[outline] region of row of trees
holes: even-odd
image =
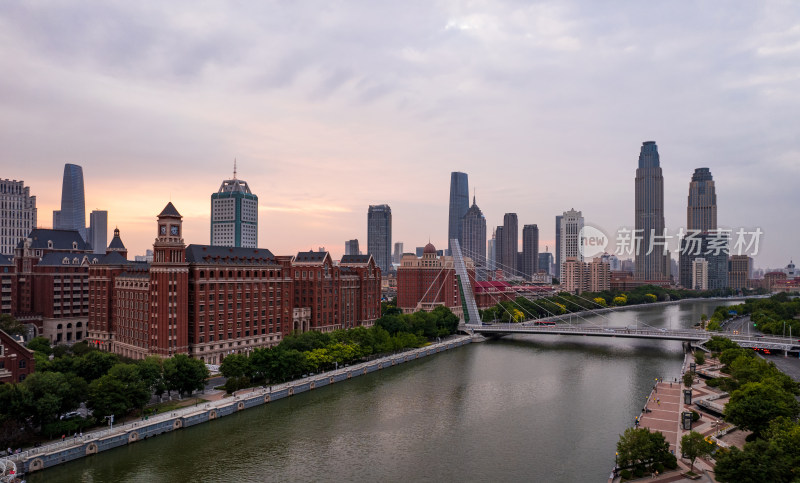
[[[778,335],[788,334],[800,334],[800,322],[797,318],[800,313],[800,299],[791,299],[787,293],[778,293],[766,299],[750,299],[739,305],[717,307],[714,312],[709,322],[709,330],[721,330],[721,323],[734,315],[749,315],[751,320],[762,333]]]
[[[94,424],[111,415],[120,417],[145,406],[154,394],[158,396],[175,391],[183,395],[203,388],[208,372],[203,362],[181,354],[168,359],[152,356],[137,362],[124,360],[116,355],[89,348],[84,342],[70,347],[62,346],[50,347],[47,339],[35,338],[27,346],[34,350],[37,363],[36,372],[30,375],[22,383],[0,385],[0,447],[12,446],[40,435],[50,437],[70,433]],[[79,408],[83,402],[94,416],[88,419],[78,418],[63,420],[63,415]]]
[[[729,376],[707,381],[710,386],[718,386],[730,392],[730,399],[724,410],[724,419],[752,433],[743,449],[718,450],[716,454],[716,478],[722,482],[753,481],[795,482],[800,470],[800,425],[797,421],[800,409],[797,397],[800,393],[800,386],[784,373],[780,372],[774,364],[756,356],[754,351],[739,347],[728,339],[714,337],[707,345],[725,366],[720,370]]]
[[[256,349],[248,355],[234,354],[227,356],[222,362],[220,371],[227,379],[226,388],[229,392],[256,383],[277,383],[296,378],[306,373],[322,371],[363,360],[375,354],[388,353],[399,350],[421,347],[428,343],[428,338],[444,336],[456,333],[459,318],[445,307],[439,307],[428,313],[400,314],[387,309],[388,314],[381,317],[372,328],[359,327],[325,333],[313,331],[287,336],[277,347]]]

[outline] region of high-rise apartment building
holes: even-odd
[[[53,228],[64,230],[77,230],[80,234],[84,241],[88,241],[86,226],[84,181],[82,167],[74,164],[65,164],[62,185],[61,210],[53,212]]]
[[[464,247],[463,230],[463,219],[469,208],[468,190],[468,177],[466,173],[458,172],[452,172],[450,186],[449,213],[448,240],[448,250],[452,250],[451,239],[458,239],[461,246]]]
[[[17,244],[29,234],[37,226],[37,218],[36,197],[30,195],[30,188],[25,186],[23,181],[0,179],[0,255],[13,255]]]
[[[219,190],[211,195],[211,215],[210,232],[211,246],[254,248],[258,247],[258,197],[252,193],[246,181],[237,179],[235,167],[233,179],[224,180],[220,186]]]
[[[529,224],[523,226],[522,235],[523,244],[522,257],[522,265],[521,269],[523,276],[530,280],[539,269],[539,254],[538,250],[539,240],[539,230],[537,224]]]
[[[391,260],[392,218],[391,209],[388,204],[382,204],[380,205],[370,205],[368,211],[368,254],[373,256],[374,260],[384,274],[388,274],[392,267]]]
[[[519,238],[518,221],[516,213],[506,213],[504,216],[502,252],[503,268],[506,276],[519,276],[517,259]]]
[[[494,247],[495,261],[495,270],[504,270],[503,248],[504,244],[503,236],[504,228],[502,225],[496,227],[495,232],[495,243]]]
[[[729,287],[735,290],[739,290],[749,288],[748,280],[750,279],[750,274],[752,267],[752,259],[746,255],[732,255],[729,260],[729,266],[728,281]]]
[[[560,277],[561,257],[561,239],[560,235],[562,215],[555,216],[555,230],[554,234],[555,238],[555,252],[554,256],[555,260],[554,276]]]
[[[635,226],[637,237],[640,237],[639,247],[635,254],[636,271],[635,278],[641,281],[663,281],[669,279],[669,263],[664,236],[665,223],[664,216],[664,204],[663,177],[658,150],[655,141],[645,141],[641,148],[635,180]]]
[[[559,258],[561,265],[556,268],[559,279],[563,285],[564,270],[563,266],[568,257],[581,262],[583,261],[583,253],[581,249],[582,241],[581,236],[581,232],[584,226],[584,220],[581,212],[572,210],[564,212],[562,216],[556,218],[561,222],[557,234],[557,244],[560,250]]]
[[[476,277],[480,280],[485,280],[487,277],[487,260],[486,251],[487,243],[486,220],[481,210],[476,203],[475,197],[473,197],[473,204],[467,211],[463,218],[463,242],[460,242],[463,254],[473,260],[476,268]]]
[[[359,243],[358,239],[353,239],[345,242],[345,255],[360,255]]]
[[[695,258],[692,262],[692,289],[697,290],[708,290],[709,288],[708,284],[709,268],[708,262],[703,258]]]
[[[88,232],[88,242],[92,248],[94,254],[105,254],[106,252],[108,236],[108,212],[103,210],[95,210],[90,213],[90,224]]]

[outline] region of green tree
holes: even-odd
[[[116,354],[99,351],[90,351],[83,356],[75,359],[74,368],[74,372],[88,382],[95,380],[106,374],[115,365],[119,363],[119,358]]]
[[[692,385],[694,380],[695,374],[694,372],[688,372],[683,375],[683,380],[684,386],[688,388],[692,387]]]
[[[52,352],[52,350],[49,339],[41,336],[37,336],[30,340],[27,344],[27,348],[36,352],[40,352],[46,355],[50,355]]]
[[[33,418],[34,427],[55,421],[61,415],[77,408],[87,395],[87,385],[83,379],[73,374],[67,374],[51,372],[37,372],[28,376],[23,383],[24,390],[28,393],[24,400],[28,408],[24,411]]]
[[[91,408],[98,419],[110,415],[118,417],[125,415],[133,409],[142,407],[149,401],[151,394],[150,389],[142,378],[135,365],[121,363],[114,366],[104,375],[92,382],[89,386],[89,394],[87,406]]]
[[[10,335],[24,335],[27,331],[24,325],[8,314],[0,314],[0,329]]]
[[[713,450],[713,444],[705,440],[702,434],[692,431],[691,432],[682,436],[681,441],[681,452],[689,458],[691,463],[690,472],[693,472],[693,466],[696,458],[710,455]]]
[[[165,360],[163,364],[165,381],[168,391],[177,390],[181,396],[190,394],[194,391],[204,389],[205,381],[209,374],[208,370],[203,362],[198,359],[191,358],[184,354],[178,354]]]
[[[705,362],[705,353],[700,350],[696,350],[694,354],[694,358],[695,362],[698,366],[704,364]]]
[[[669,444],[660,432],[651,432],[645,428],[627,428],[620,438],[617,444],[618,462],[619,466],[623,468],[636,466],[641,467],[649,466],[651,468],[657,464],[664,464],[670,459]]]
[[[161,399],[164,392],[166,392],[166,385],[163,373],[163,359],[158,356],[148,356],[137,364],[137,369],[141,378],[152,393]]]
[[[761,439],[752,442],[746,443],[742,451],[736,447],[731,447],[729,451],[719,452],[715,455],[715,478],[719,481],[725,483],[734,483],[791,482],[796,481],[791,473],[787,474],[778,461],[770,447],[770,443]]]
[[[800,405],[793,395],[771,381],[771,379],[764,382],[753,382],[745,384],[731,394],[729,402],[725,405],[724,412],[725,419],[743,429],[751,430],[757,437],[768,426],[771,420],[783,416],[795,419],[800,413]]]
[[[220,366],[220,373],[227,378],[236,378],[244,376],[250,377],[252,371],[247,355],[237,354],[230,354],[224,358]]]

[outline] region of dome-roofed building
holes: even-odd
[[[436,247],[430,242],[424,247],[422,258],[410,253],[404,254],[397,269],[397,306],[405,313],[411,313],[421,310],[430,311],[438,306],[443,305],[449,308],[458,316],[462,318],[463,311],[457,277],[452,256],[438,256]],[[463,257],[472,284],[475,280],[475,268],[471,258]]]

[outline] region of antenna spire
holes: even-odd
[[[237,178],[237,161],[235,157],[234,162],[233,179],[236,180]]]

